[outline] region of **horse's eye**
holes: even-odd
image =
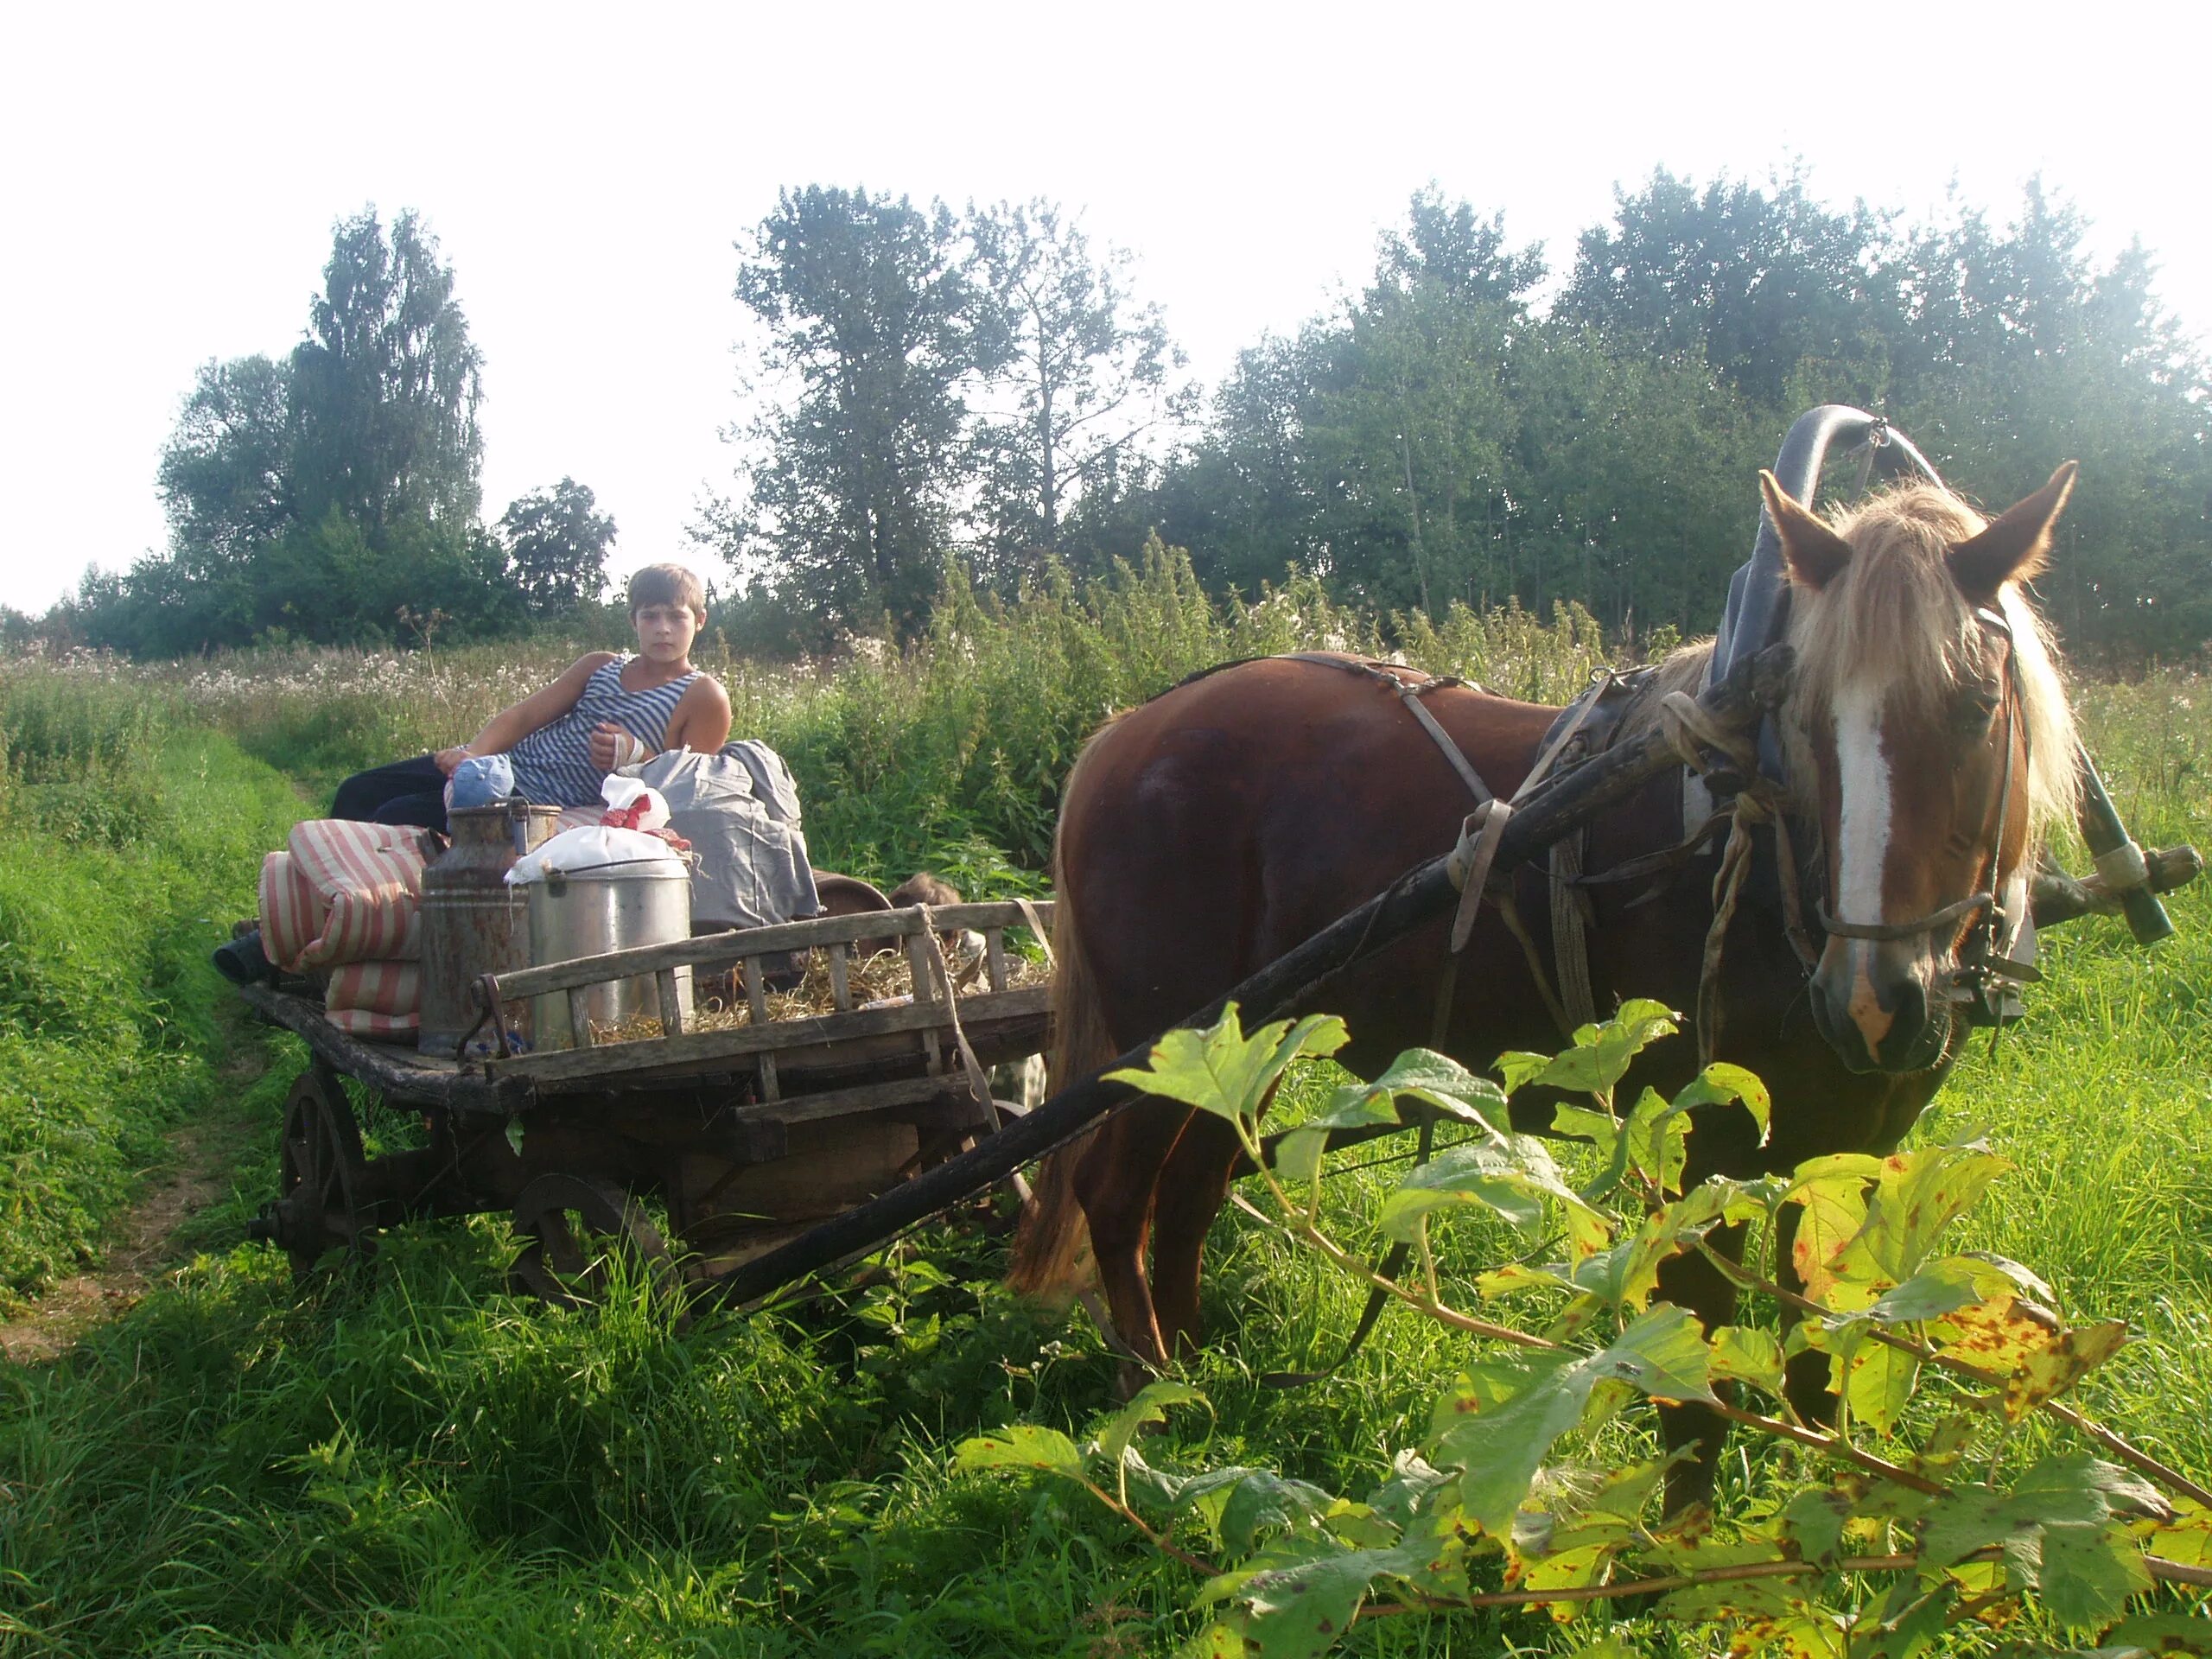
[[[1986,731],[1999,706],[1999,698],[1994,690],[1976,686],[1961,692],[1955,705],[1955,717],[1961,730],[1969,735],[1978,735]]]

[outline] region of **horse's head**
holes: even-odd
[[[1799,807],[1818,821],[1825,849],[1827,940],[1811,983],[1811,1012],[1823,1036],[1853,1070],[1911,1072],[1938,1063],[1953,1036],[1963,945],[1991,949],[2025,915],[2027,876],[2043,826],[2071,807],[2075,774],[2071,719],[2044,626],[2019,588],[2040,569],[2076,469],[2069,461],[2040,490],[1988,523],[1947,491],[1920,484],[1883,494],[1827,523],[1811,514],[1764,474],[1761,483],[1797,591],[1789,633],[1799,652],[1799,677],[1785,723]]]

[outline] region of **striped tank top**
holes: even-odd
[[[659,686],[632,693],[623,689],[620,677],[623,666],[635,657],[624,657],[604,664],[592,673],[574,709],[520,740],[509,753],[518,791],[531,803],[569,807],[598,803],[606,773],[593,764],[589,750],[590,734],[602,721],[611,721],[626,729],[655,751],[664,747],[668,723],[679,701],[697,674],[696,671]]]

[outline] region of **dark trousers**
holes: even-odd
[[[432,756],[427,753],[353,774],[338,786],[330,816],[338,819],[418,826],[445,833],[448,829],[443,791],[447,779]]]

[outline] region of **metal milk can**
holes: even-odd
[[[418,1049],[425,1053],[452,1057],[482,1014],[473,991],[479,975],[518,970],[531,961],[528,908],[522,893],[508,887],[503,878],[516,859],[549,838],[559,817],[559,808],[513,801],[450,812],[451,847],[424,871],[422,884],[422,1009]],[[488,1049],[485,1033],[478,1032],[478,1046]]]
[[[683,941],[690,937],[691,876],[685,860],[671,858],[619,862],[564,872],[551,871],[527,885],[531,965],[542,966],[643,945]],[[656,978],[645,975],[588,986],[582,996],[585,1019],[601,1030],[619,1027],[639,1017],[660,1019],[662,1012]],[[540,1051],[576,1046],[569,992],[560,991],[531,998],[531,1020],[535,1045]],[[693,1008],[692,969],[687,963],[673,969],[677,995],[687,1027]]]

